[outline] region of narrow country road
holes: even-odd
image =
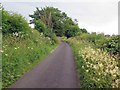
[[[25,74],[15,83],[8,88],[79,88],[79,85],[76,72],[75,67],[75,65],[71,49],[69,45],[67,43],[63,42],[62,42],[57,49],[44,60],[35,67],[30,71]]]

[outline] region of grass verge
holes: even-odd
[[[17,35],[12,35],[14,36],[8,35],[10,36],[3,37],[3,49],[1,50],[2,56],[2,88],[6,88],[7,87],[13,83],[25,73],[30,70],[37,64],[43,60],[47,55],[57,47],[57,44],[53,44],[51,39],[48,37],[44,37],[44,35],[35,30],[32,30],[32,31],[26,34],[22,34],[22,37],[21,34]]]

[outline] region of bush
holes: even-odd
[[[45,24],[40,20],[36,20],[35,23],[35,29],[39,31],[40,32],[44,32],[47,28]]]
[[[50,37],[53,42],[53,44],[58,43],[59,43],[59,41],[55,33],[52,33],[51,37]]]
[[[119,47],[120,47],[118,43],[119,43],[119,38],[120,36],[118,35],[106,37],[105,35],[101,33],[102,34],[90,33],[92,34],[85,33],[81,34],[75,38],[78,40],[81,40],[85,42],[88,42],[94,45],[94,48],[98,48],[104,51],[108,51],[107,52],[111,54],[109,55],[118,55],[119,53]]]
[[[77,34],[80,30],[78,26],[70,26],[65,32],[65,36],[68,38],[76,36]]]
[[[38,20],[36,20],[35,23],[35,29],[39,31],[40,32],[44,32],[42,33],[46,36],[44,37],[48,37],[52,40],[52,44],[58,43],[59,42],[55,33],[52,32],[52,29],[48,28],[40,19]]]
[[[24,19],[26,18],[24,18],[19,14],[6,11],[3,9],[2,18],[3,16],[2,21],[2,32],[4,35],[7,34],[11,34],[17,32],[25,32],[25,33],[29,30],[29,26],[26,20]]]
[[[104,49],[108,51],[110,54],[114,54],[115,55],[119,54],[119,47],[118,43],[119,37],[118,36],[114,36],[109,39],[104,43],[103,44]]]

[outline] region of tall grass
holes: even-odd
[[[53,41],[48,37],[44,37],[44,35],[36,30],[31,30],[30,32],[25,34],[21,32],[19,33],[14,33],[13,35],[5,36],[3,38],[3,49],[1,50],[0,51],[1,52],[3,57],[2,56],[3,61],[2,64],[2,74],[3,84],[3,88],[7,87],[13,83],[19,78],[26,72],[33,68],[33,67],[46,57],[57,45],[51,42]]]

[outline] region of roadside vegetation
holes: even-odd
[[[73,50],[76,62],[78,75],[79,76],[80,84],[81,88],[119,88],[120,86],[120,69],[119,52],[118,37],[120,36],[111,36],[107,37],[102,34],[95,34],[97,33],[88,34],[84,33],[79,36],[68,39],[67,41],[71,46]]]
[[[3,87],[9,86],[10,85],[15,82],[18,78],[20,78],[23,74],[31,69],[42,60],[49,54],[50,54],[51,51],[54,50],[57,45],[56,44],[52,44],[52,39],[51,41],[49,37],[44,37],[42,33],[41,34],[37,31],[35,30],[31,30],[31,34],[28,34],[24,35],[21,39],[19,34],[20,33],[15,33],[15,36],[8,36],[4,37],[3,38],[3,45],[2,49],[3,48],[1,52],[2,54],[3,61],[2,62],[2,69],[3,67],[2,71]],[[20,37],[15,37],[18,36]],[[23,38],[26,37],[25,39]]]
[[[94,32],[90,34],[85,28],[79,28],[77,19],[73,19],[68,16],[65,12],[63,12],[57,8],[52,7],[48,7],[40,8],[36,7],[36,9],[32,15],[28,15],[33,19],[31,21],[30,19],[30,24],[34,24],[35,25],[34,29],[31,29],[28,24],[24,17],[19,14],[13,12],[9,12],[3,9],[2,10],[2,33],[3,39],[2,48],[0,51],[1,54],[2,52],[2,74],[3,88],[8,87],[21,77],[24,73],[30,70],[41,61],[49,54],[52,53],[60,42],[60,40],[62,40],[68,43],[69,43],[73,50],[77,67],[78,77],[79,75],[80,84],[81,88],[116,88],[120,87],[120,63],[119,65],[120,59],[120,47],[119,42],[120,36],[118,35],[104,35],[104,33],[98,34]]]
[[[0,50],[0,53],[2,53],[2,83],[3,88],[7,87],[13,83],[23,75],[23,74],[31,69],[41,61],[56,48],[58,43],[57,38],[56,36],[52,35],[49,37],[45,36],[42,32],[38,32],[37,30],[33,29],[31,29],[25,19],[20,15],[16,13],[10,13],[7,11],[3,10],[3,20],[2,31],[3,35],[2,50]]]
[[[63,12],[57,8],[52,7],[48,7],[40,8],[36,7],[36,10],[35,10],[33,15],[28,15],[33,19],[30,22],[31,24],[35,24],[35,29],[39,31],[44,33],[47,36],[49,36],[50,33],[54,33],[56,36],[61,37],[66,37],[68,38],[73,37],[81,33],[87,32],[86,29],[81,29],[79,28],[77,19],[74,19],[74,20],[70,17],[64,12]],[[44,27],[48,26],[47,27],[47,28]],[[49,31],[49,35],[48,33]]]

